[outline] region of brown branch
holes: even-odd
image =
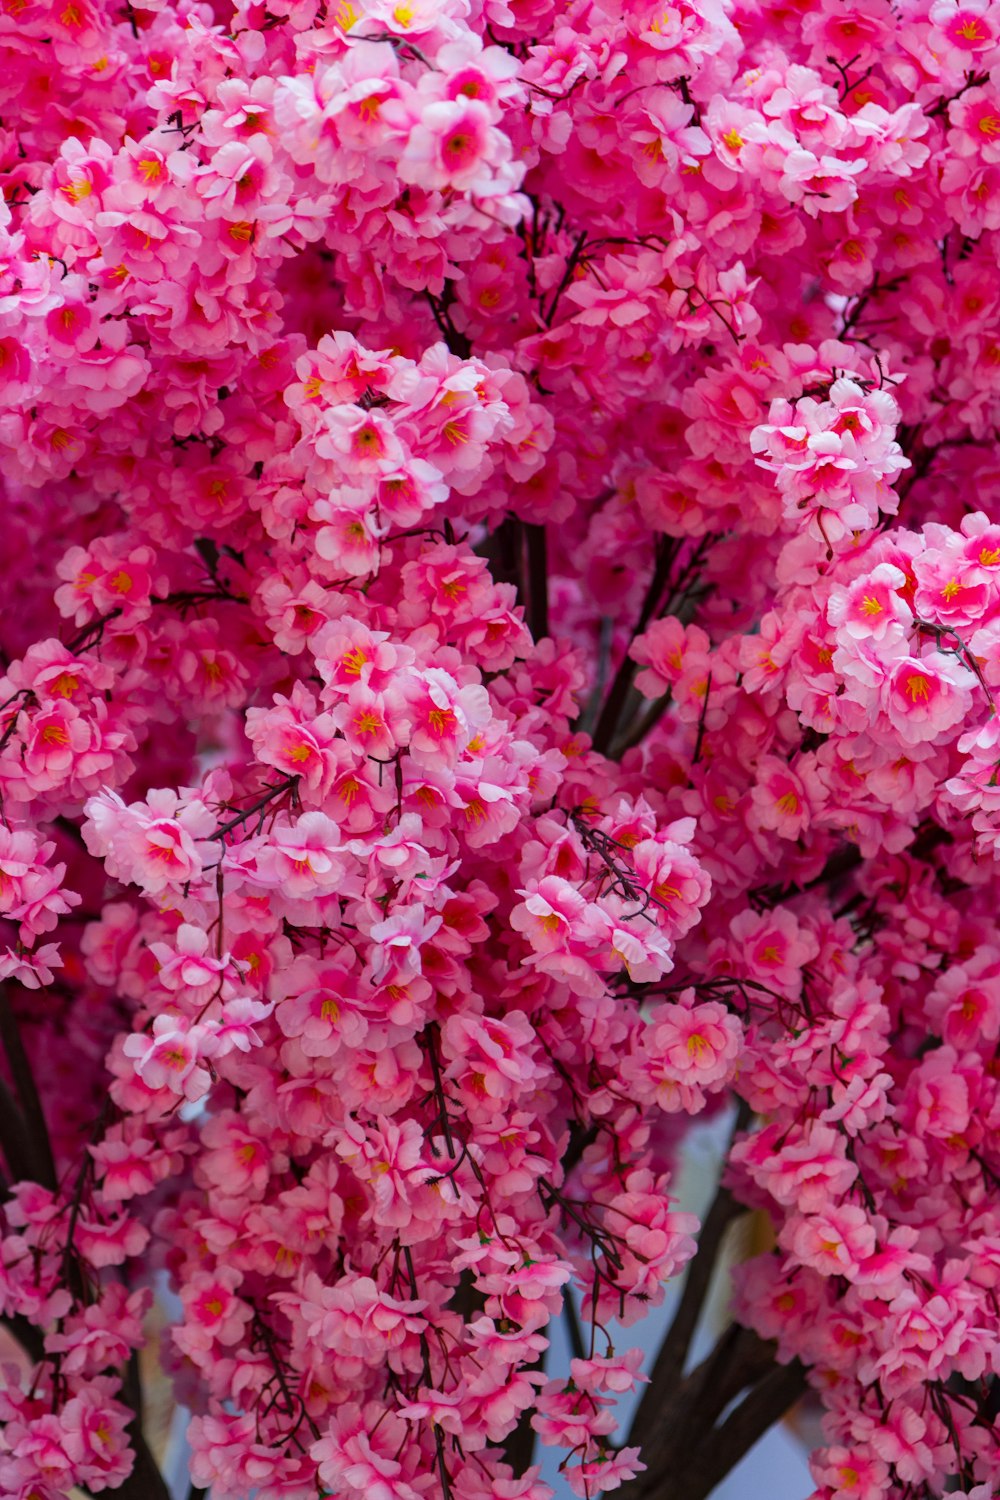
[[[636,638],[643,633],[654,614],[665,588],[681,544],[675,538],[663,538],[660,542],[653,572],[640,614],[600,715],[593,736],[594,749],[606,753],[613,740],[631,687],[636,665],[629,653]]]
[[[294,792],[300,779],[297,774],[286,776],[280,783],[270,785],[266,792],[250,806],[219,826],[209,837],[213,839],[224,840],[228,834],[243,825],[286,792]]]
[[[0,986],[0,1038],[11,1072],[25,1128],[25,1164],[28,1176],[55,1194],[58,1184],[51,1144],[44,1115],[7,986]]]
[[[41,1363],[45,1358],[44,1338],[42,1332],[22,1314],[10,1313],[0,1318],[0,1324],[16,1341],[35,1364]]]
[[[113,1492],[121,1500],[171,1500],[170,1492],[143,1435],[138,1415],[134,1415],[127,1429],[129,1439],[135,1454],[135,1462],[129,1477]]]
[[[776,1367],[773,1348],[748,1330],[731,1323],[707,1358],[686,1377],[661,1390],[641,1453],[648,1470],[623,1486],[615,1500],[703,1500],[744,1454],[749,1446],[793,1404],[805,1386],[802,1366]],[[721,1425],[716,1425],[726,1408],[745,1390],[750,1393]]]
[[[679,1485],[672,1474],[660,1474],[658,1484],[646,1491],[646,1500],[704,1500],[736,1466],[762,1436],[793,1407],[806,1391],[805,1368],[796,1360],[787,1366],[774,1365],[721,1425],[713,1430],[696,1451],[693,1461],[682,1470]]]
[[[647,1387],[634,1417],[628,1440],[630,1444],[644,1444],[654,1425],[666,1392],[681,1380],[684,1366],[715,1268],[718,1251],[727,1226],[743,1211],[726,1188],[720,1187],[702,1226],[696,1254],[689,1266],[680,1304],[656,1358]]]
[[[435,321],[451,354],[463,360],[469,359],[472,352],[472,345],[467,335],[456,328],[450,316],[449,305],[454,295],[453,288],[449,299],[448,290],[439,298],[426,289],[423,294],[430,308]]]
[[[547,556],[546,533],[544,525],[524,523],[523,528],[527,567],[527,623],[533,638],[536,642],[549,635]]]
[[[581,261],[587,241],[587,231],[583,230],[579,234],[567,259],[563,276],[554,293],[547,311],[541,307],[541,314],[548,327],[551,328],[557,307],[564,292],[569,286]]]
[[[735,1200],[729,1190],[720,1184],[699,1231],[696,1253],[689,1264],[679,1305],[654,1363],[650,1381],[636,1411],[628,1438],[628,1443],[642,1445],[648,1438],[665,1397],[682,1379],[692,1340],[702,1313],[724,1237],[729,1226],[744,1210]],[[736,1135],[747,1127],[751,1114],[749,1106],[740,1099],[725,1154],[727,1160]]]
[[[32,1157],[32,1142],[26,1123],[15,1099],[4,1080],[0,1077],[0,1147],[13,1181],[36,1180],[36,1173]]]

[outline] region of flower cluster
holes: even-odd
[[[134,1370],[155,1283],[176,1293],[162,1357],[190,1419],[191,1482],[218,1500],[548,1500],[535,1445],[553,1446],[574,1494],[703,1500],[757,1435],[803,1395],[823,1410],[813,1500],[983,1499],[1000,1484],[1000,951],[994,922],[1000,879],[1000,290],[1000,6],[996,0],[568,0],[68,0],[8,0],[0,17],[0,470],[5,519],[0,695],[0,1317],[12,1337],[0,1398],[0,1489],[18,1500],[59,1500],[76,1490],[167,1500],[143,1432]],[[737,1269],[732,1325],[702,1367],[687,1360],[726,1222],[747,1210],[768,1223],[770,1248]],[[728,1118],[734,1133],[718,1195],[700,1225],[674,1198],[678,1152],[693,1118]],[[647,1381],[631,1333],[687,1265],[679,1313]],[[630,1434],[617,1432],[617,1397],[645,1385]],[[573,1357],[560,1369],[550,1335],[564,1317]]]

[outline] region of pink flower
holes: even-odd
[[[757,781],[751,792],[754,822],[759,828],[776,831],[782,838],[797,839],[806,831],[810,822],[810,805],[805,785],[793,768],[775,757],[765,755],[757,766]]]
[[[124,1039],[125,1056],[135,1059],[135,1072],[150,1089],[167,1089],[191,1101],[201,1098],[209,1089],[211,1080],[208,1069],[200,1064],[210,1033],[204,1025],[190,1025],[166,1014],[155,1019],[151,1035],[134,1034]]]
[[[615,1450],[600,1450],[593,1456],[578,1464],[568,1465],[564,1471],[566,1479],[575,1495],[587,1497],[597,1492],[613,1491],[642,1472],[647,1471],[647,1465],[639,1460],[639,1447],[621,1447]]]
[[[526,898],[511,914],[511,924],[514,929],[523,932],[535,950],[544,953],[567,947],[575,927],[578,927],[586,911],[586,902],[572,883],[555,876],[545,876],[536,886],[535,890],[524,889],[517,892]]]
[[[888,1465],[876,1456],[841,1446],[835,1445],[818,1451],[811,1460],[810,1466],[816,1481],[824,1487],[821,1493],[830,1500],[884,1500],[890,1492],[890,1474]]]
[[[882,685],[881,704],[893,728],[904,742],[910,745],[936,740],[960,722],[967,712],[973,679],[969,670],[937,650],[920,657],[903,656],[894,661]]]
[[[785,908],[779,908],[770,913],[758,915],[748,910],[740,913],[729,925],[733,945],[731,963],[735,972],[742,972],[767,985],[795,994],[800,991],[802,980],[801,969],[817,954],[818,946],[813,936],[800,926],[793,913]]]
[[[400,1228],[411,1226],[414,1215],[414,1202],[423,1181],[437,1176],[437,1167],[425,1159],[423,1135],[417,1123],[411,1119],[399,1124],[380,1116],[375,1127],[365,1131],[352,1122],[338,1146],[338,1154],[346,1160],[359,1180],[367,1182],[374,1197],[373,1219],[380,1224],[393,1224]]]
[[[54,978],[54,971],[64,965],[57,944],[45,944],[30,952],[15,951],[11,949],[0,950],[0,980],[12,978],[28,989],[38,989],[51,984]]]
[[[301,815],[294,824],[276,826],[256,854],[254,880],[260,884],[277,887],[292,897],[313,895],[336,887],[345,873],[345,860],[340,851],[340,829],[334,821],[321,812],[309,812]]]
[[[712,1000],[698,1004],[677,1003],[657,1007],[650,1020],[651,1031],[648,1046],[663,1071],[678,1083],[705,1088],[717,1087],[732,1077],[742,1045],[742,1028],[738,1019],[726,1012],[723,1006]]]
[[[296,684],[290,697],[275,694],[274,705],[269,708],[250,707],[246,714],[247,733],[261,761],[289,775],[301,777],[304,785],[318,795],[326,795],[343,765],[335,742],[336,726],[330,714],[318,712],[315,698],[300,684]]]
[[[135,748],[135,740],[122,718],[115,722],[104,699],[93,699],[81,710],[69,702],[46,703],[19,725],[20,735],[0,758],[8,795],[21,802],[52,793],[57,787],[63,796],[81,799],[94,793],[108,780],[127,775],[132,766],[125,751]]]
[[[906,575],[898,568],[889,563],[881,563],[870,573],[862,576],[845,589],[835,589],[831,595],[828,611],[829,620],[842,636],[855,640],[882,640],[888,634],[898,637],[900,630],[908,629],[913,615],[899,591],[906,585]]]
[[[206,217],[237,220],[253,217],[255,211],[278,190],[280,179],[273,166],[273,151],[265,135],[258,133],[243,141],[229,140],[215,152],[204,170],[198,173],[193,182],[194,191],[206,204]]]
[[[247,1054],[253,1049],[263,1045],[263,1039],[256,1029],[256,1025],[270,1016],[273,1010],[272,1002],[257,1000],[250,996],[237,996],[226,1001],[222,1006],[218,1017],[212,1025],[205,1051],[213,1060],[221,1058],[235,1050]]]
[[[842,1137],[828,1125],[813,1124],[807,1132],[788,1132],[771,1125],[738,1143],[733,1155],[780,1204],[794,1207],[802,1214],[821,1212],[829,1203],[841,1200],[858,1177],[858,1168],[846,1158]]]
[[[79,895],[62,887],[66,866],[62,864],[51,866],[47,864],[55,848],[53,843],[39,844],[29,829],[13,829],[8,825],[0,825],[0,914],[20,923],[20,940],[29,942],[57,926],[59,917],[67,913],[82,900]]]
[[[232,3],[4,0],[0,126],[0,598],[0,978],[4,983],[0,1312],[35,1357],[0,1377],[0,1494],[26,1500],[157,1487],[127,1439],[149,1278],[170,1280],[165,1360],[190,1411],[191,1477],[217,1500],[551,1500],[538,1466],[513,1462],[519,1428],[562,1446],[562,1474],[581,1498],[639,1485],[636,1449],[614,1445],[619,1401],[642,1382],[638,1334],[693,1256],[691,1300],[718,1240],[676,1204],[672,1176],[706,1129],[741,1121],[717,1173],[723,1196],[771,1220],[774,1246],[735,1271],[734,1317],[810,1383],[825,1446],[812,1458],[817,1500],[883,1500],[988,1486],[1000,1476],[987,1387],[1000,1373],[1000,944],[995,933],[1000,861],[1000,0],[236,0]],[[712,1447],[710,1399],[666,1446]],[[685,1488],[651,1445],[648,1493]],[[583,1344],[568,1352],[553,1325],[575,1307]],[[31,1070],[52,1149],[38,1149]]]
[[[319,1474],[324,1484],[346,1489],[349,1494],[374,1500],[419,1500],[418,1492],[404,1480],[402,1463],[391,1456],[389,1430],[380,1439],[370,1434],[355,1408],[348,1408],[339,1415],[334,1433],[314,1443],[309,1451],[319,1465]]]
[[[62,614],[80,625],[96,616],[114,613],[120,617],[122,625],[132,625],[148,617],[151,611],[151,595],[166,590],[166,576],[155,572],[156,554],[150,546],[129,546],[127,537],[98,538],[90,548],[72,547],[57,566],[58,577],[68,580],[56,592],[56,604]]]
[[[411,721],[409,747],[411,755],[418,759],[433,758],[453,764],[462,750],[488,722],[490,717],[489,699],[485,688],[473,685],[461,688],[450,675],[438,669],[428,667],[407,693],[407,708]]]
[[[450,1017],[445,1026],[443,1037],[445,1052],[453,1059],[447,1071],[460,1078],[473,1095],[491,1101],[505,1098],[533,1084],[542,1071],[537,1060],[535,1032],[527,1017],[519,1011],[508,1011],[502,1020],[484,1016],[480,1018]]]
[[[570,1371],[573,1381],[582,1389],[601,1394],[618,1394],[635,1389],[638,1383],[648,1383],[648,1377],[641,1374],[639,1368],[642,1362],[642,1351],[634,1349],[615,1356],[591,1356],[587,1359],[575,1358],[571,1361]]]
[[[399,742],[407,733],[407,722],[402,707],[394,697],[373,692],[359,683],[350,689],[331,716],[351,748],[382,760],[390,760]]]
[[[697,627],[684,627],[674,616],[654,623],[644,635],[637,637],[630,652],[635,660],[647,668],[636,676],[636,686],[648,696],[655,697],[677,684],[683,676],[707,676],[710,669],[709,644],[707,635]]]
[[[282,990],[288,983],[288,994],[277,1005],[274,1015],[284,1035],[297,1039],[305,1056],[331,1056],[343,1046],[357,1047],[363,1041],[368,1029],[368,1023],[354,999],[351,979],[347,971],[330,963],[314,970],[311,963],[293,970],[279,981]]]
[[[435,914],[425,915],[425,907],[419,902],[404,908],[397,907],[392,915],[384,920],[373,922],[367,930],[374,945],[371,970],[373,980],[378,983],[391,974],[395,982],[403,981],[420,973],[422,965],[421,948],[442,924],[442,916]]]
[[[197,882],[205,869],[217,863],[221,847],[206,836],[215,830],[215,820],[204,804],[193,801],[186,803],[176,794],[166,789],[149,792],[145,801],[128,805],[114,792],[104,792],[90,799],[84,808],[88,818],[82,833],[91,853],[104,857],[109,874],[127,883],[134,883],[153,894]]]
[[[855,61],[863,68],[880,53],[891,35],[889,11],[876,0],[852,0],[843,6],[836,0],[822,0],[815,12],[805,18],[804,34],[818,55],[832,54],[839,59]]]
[[[935,31],[935,40],[941,47],[944,63],[961,71],[973,65],[973,60],[985,54],[992,55],[1000,40],[1000,29],[991,0],[934,0],[928,16]]]
[[[184,1311],[184,1325],[174,1330],[174,1340],[183,1352],[192,1356],[210,1350],[214,1344],[229,1346],[237,1344],[244,1337],[246,1326],[253,1316],[252,1309],[235,1294],[242,1281],[240,1272],[224,1266],[214,1271],[196,1271],[182,1289],[181,1295]]]
[[[409,131],[400,162],[400,175],[404,181],[418,182],[427,186],[488,193],[493,187],[493,174],[486,159],[497,154],[500,137],[493,138],[488,108],[477,99],[464,98],[427,104]]]
[[[157,980],[164,989],[174,992],[182,991],[185,999],[196,1005],[203,1003],[213,994],[221,991],[229,968],[228,955],[219,957],[209,951],[209,935],[199,927],[185,923],[178,928],[174,945],[155,943],[150,945],[150,951],[157,964]]]
[[[806,1216],[791,1224],[781,1237],[795,1261],[828,1276],[844,1276],[852,1280],[875,1249],[875,1232],[864,1210],[857,1206],[846,1204]]]
[[[98,1166],[103,1198],[110,1203],[117,1203],[148,1192],[171,1171],[170,1156],[158,1150],[152,1141],[141,1137],[133,1141],[127,1140],[124,1135],[108,1138],[90,1147],[90,1152]]]
[[[346,474],[377,473],[384,466],[392,467],[404,459],[404,450],[397,436],[392,419],[377,409],[366,411],[354,405],[337,405],[326,412],[315,439],[316,450],[320,457],[331,459],[342,465]]]
[[[120,1403],[111,1399],[96,1385],[84,1389],[68,1400],[61,1413],[65,1449],[73,1464],[75,1477],[89,1488],[98,1491],[119,1486],[132,1470],[134,1456],[128,1445],[127,1427],[132,1414]]]
[[[259,1487],[286,1498],[289,1489],[302,1488],[315,1481],[315,1465],[306,1457],[291,1457],[257,1438],[257,1426],[253,1415],[216,1414],[193,1417],[189,1431],[192,1448],[191,1469],[194,1482],[230,1496]]]

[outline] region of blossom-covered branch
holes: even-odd
[[[12,1337],[0,1394],[0,1490],[14,1500],[166,1495],[142,1428],[139,1365],[154,1286],[173,1292],[160,1361],[189,1420],[190,1486],[216,1500],[548,1500],[541,1447],[575,1495],[698,1500],[800,1399],[820,1415],[814,1500],[985,1500],[1000,1484],[1000,945],[995,934],[1000,852],[1000,291],[1000,8],[995,0],[404,0],[10,0],[0,16],[0,578],[0,1318]],[[676,1199],[684,1143],[701,1120],[731,1134],[702,1222]],[[672,1327],[644,1373],[638,1331],[682,1275]],[[709,1351],[708,1289],[732,1259],[728,1311]],[[752,1212],[760,1251],[740,1261],[729,1227]],[[631,1434],[618,1431],[618,1399],[643,1385]],[[562,1317],[572,1352],[560,1365],[551,1332]]]

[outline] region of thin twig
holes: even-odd
[[[285,792],[292,790],[298,785],[299,775],[289,775],[281,782],[271,786],[265,794],[250,806],[220,826],[211,834],[209,838],[222,840],[231,832],[248,821],[257,813],[261,811]]]

